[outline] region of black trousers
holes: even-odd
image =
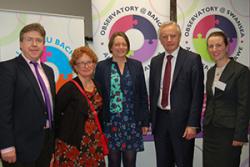
[[[234,129],[225,128],[221,127],[216,127],[211,124],[209,125],[204,127],[203,149],[203,167],[239,167],[240,161],[240,156],[242,147],[240,146],[234,147],[236,146],[232,146],[232,143],[234,135]]]
[[[157,110],[157,115],[156,126],[154,132],[154,139],[155,143],[156,155],[157,167],[173,167],[176,165],[179,167],[192,167],[193,165],[194,142],[194,139],[190,140],[185,140],[187,139],[183,138],[181,133],[176,131],[174,127],[172,127],[173,125],[174,120],[172,120],[170,111],[164,111],[160,109]]]
[[[53,130],[47,129],[45,131],[45,136],[43,146],[40,154],[37,160],[32,162],[22,162],[18,160],[15,163],[10,163],[3,161],[2,160],[3,167],[48,167],[50,166],[50,162],[52,157],[52,155],[54,148],[54,135],[52,131]],[[18,159],[18,157],[16,158]]]

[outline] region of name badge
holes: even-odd
[[[214,85],[215,84],[214,86],[219,89],[223,91],[224,91],[226,87],[226,83],[219,81],[215,81]]]

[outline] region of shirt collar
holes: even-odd
[[[21,54],[25,61],[29,64],[30,64],[31,60],[30,60],[25,56],[22,54]],[[41,62],[39,58],[36,62],[40,65],[41,65]]]
[[[176,60],[180,47],[178,47],[175,51],[170,54],[167,52],[165,52],[165,56],[172,55]]]

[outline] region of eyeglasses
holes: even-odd
[[[84,61],[76,63],[77,66],[80,67],[89,67],[94,63],[91,61],[82,62]]]
[[[29,44],[33,44],[35,42],[37,44],[41,44],[45,41],[44,40],[43,38],[35,38],[29,37],[25,37],[23,38],[24,42],[25,42]]]

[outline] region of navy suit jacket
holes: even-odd
[[[178,54],[174,71],[172,82],[172,86],[170,90],[170,101],[171,109],[170,113],[172,129],[178,136],[182,136],[186,127],[188,126],[195,127],[200,127],[200,120],[202,108],[204,89],[204,79],[203,68],[200,56],[192,52],[186,50],[180,47]],[[162,67],[164,57],[165,53],[162,53],[152,59],[150,66],[149,90],[150,98],[150,112],[152,124],[152,131],[154,134],[155,130],[156,119],[157,105],[160,92],[160,87]]]
[[[148,126],[149,122],[148,99],[147,91],[145,81],[144,73],[141,62],[138,61],[130,58],[127,58],[127,64],[132,78],[134,95],[134,109],[136,120],[141,122],[143,127],[144,126]],[[95,78],[96,81],[100,84],[103,97],[104,101],[103,113],[102,117],[104,121],[109,121],[109,117],[110,111],[109,112],[110,98],[110,84],[111,70],[112,58],[109,58],[105,60],[98,63],[96,67]]]
[[[216,66],[213,66],[207,73],[206,91],[207,95],[206,108],[204,123],[204,126],[207,126],[208,124],[212,124],[217,127],[229,128],[234,129],[234,140],[246,142],[248,133],[249,118],[250,112],[249,113],[250,105],[250,73],[248,68],[237,62],[232,59],[227,65],[224,70],[219,80],[226,84],[225,90],[220,90],[222,89],[215,88],[215,94],[213,94],[212,89],[214,78]]]
[[[22,56],[20,55],[13,59],[0,63],[0,133],[0,149],[4,149],[15,145],[17,156],[17,160],[20,161],[27,162],[36,160],[40,153],[43,145],[44,133],[44,127],[47,116],[46,107],[44,103],[42,95],[37,81],[34,75],[29,66]],[[54,74],[52,69],[48,66],[42,63],[41,63],[50,84],[51,92],[54,103],[55,91],[55,87]]]

